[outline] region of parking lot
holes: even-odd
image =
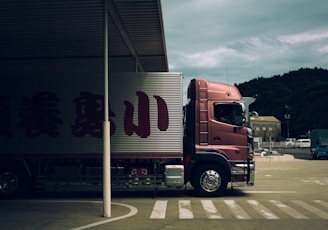
[[[39,197],[27,198],[16,200],[0,200],[0,215],[3,229],[85,229],[165,229],[169,228],[190,229],[200,229],[206,222],[209,228],[222,226],[237,229],[246,223],[238,218],[253,219],[248,229],[273,229],[278,226],[290,226],[291,222],[298,229],[306,229],[310,226],[316,226],[316,229],[325,229],[328,217],[327,197],[328,179],[326,172],[326,166],[327,160],[320,160],[316,161],[308,159],[304,160],[296,158],[291,159],[289,154],[287,159],[279,158],[270,161],[268,157],[256,156],[257,165],[256,174],[256,183],[254,187],[248,187],[229,189],[224,197],[206,198],[196,197],[191,188],[176,190],[159,190],[156,194],[153,190],[143,191],[112,192],[111,218],[103,218],[103,205],[101,191],[54,191]],[[263,220],[270,221],[272,221],[268,228]],[[281,205],[285,205],[289,209],[281,210]],[[301,153],[294,152],[295,157]]]

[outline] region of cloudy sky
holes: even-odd
[[[183,72],[185,85],[193,77],[204,77],[210,80],[223,82],[231,84],[245,82],[258,77],[270,77],[274,75],[280,75],[304,67],[320,67],[328,69],[328,1],[321,0],[196,0],[162,0],[162,8],[167,50],[170,72]]]

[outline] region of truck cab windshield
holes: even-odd
[[[234,125],[238,126],[242,126],[245,122],[244,111],[242,105],[238,103],[214,103],[214,117],[217,121]]]

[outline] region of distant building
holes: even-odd
[[[259,116],[255,117],[250,117],[251,124],[253,128],[254,136],[260,138],[263,142],[270,141],[270,136],[272,141],[279,141],[281,133],[281,123],[276,117],[272,116]]]

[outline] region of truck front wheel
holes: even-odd
[[[197,168],[195,172],[192,180],[193,180],[192,184],[197,194],[197,195],[202,196],[208,197],[219,196],[223,195],[226,190],[228,181],[227,175],[225,171],[220,167],[217,165],[202,165]]]
[[[25,193],[27,192],[29,183],[28,182],[28,178],[26,174],[18,167],[11,167],[13,168],[8,168],[1,170],[0,171],[0,197],[7,199],[11,199],[19,197]]]

